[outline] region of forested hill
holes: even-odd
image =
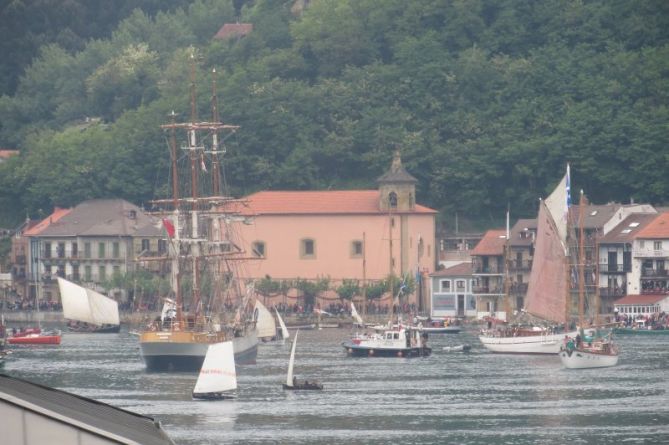
[[[20,149],[22,155],[0,164],[0,220],[17,220],[96,197],[121,197],[140,204],[164,191],[168,168],[165,139],[159,127],[172,109],[188,116],[189,54],[197,53],[200,115],[208,116],[212,67],[217,69],[222,120],[242,127],[228,143],[227,179],[237,196],[263,189],[328,189],[376,188],[375,179],[387,169],[395,146],[401,149],[405,167],[418,179],[418,202],[476,220],[502,220],[508,204],[514,217],[534,215],[537,199],[557,183],[569,161],[572,167],[572,190],[584,189],[592,202],[639,200],[656,204],[669,202],[669,2],[662,0],[471,0],[339,0],[173,1],[164,12],[157,12],[156,1],[146,1],[112,30],[109,39],[94,35],[78,47],[64,45],[62,36],[43,46],[20,78],[13,94],[0,97],[0,147]],[[253,23],[253,31],[244,37],[219,41],[211,38],[224,23]],[[90,28],[110,26],[103,13],[99,24],[89,23]],[[85,9],[93,2],[72,2]]]

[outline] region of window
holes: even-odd
[[[302,258],[314,258],[315,256],[315,245],[314,240],[310,239],[305,239],[301,241],[300,254]]]
[[[265,256],[265,243],[261,241],[256,241],[252,243],[252,251],[253,255],[260,258],[264,258]]]
[[[51,258],[52,254],[51,242],[45,242],[44,247],[44,258]]]
[[[79,265],[73,265],[72,268],[72,279],[75,281],[79,281],[80,279]]]
[[[456,287],[457,291],[464,291],[466,286],[465,285],[465,280],[457,280],[456,283]]]
[[[158,252],[161,253],[166,253],[167,251],[167,241],[164,239],[159,239],[158,242]]]
[[[119,258],[120,256],[120,246],[119,242],[113,242],[112,249],[113,247],[113,253],[112,251],[113,258]]]
[[[451,281],[449,280],[441,280],[440,283],[440,288],[441,292],[450,292],[451,290]]]
[[[142,239],[141,242],[141,250],[142,252],[146,251],[146,252],[150,251],[150,240],[148,239]]]
[[[104,242],[100,242],[99,244],[98,242],[98,258],[105,258],[105,244]]]
[[[658,250],[656,251],[662,250],[662,241],[654,241],[654,250]]]
[[[114,277],[121,277],[121,269],[119,265],[114,265],[113,268],[113,273]]]
[[[65,243],[63,242],[59,242],[57,245],[56,250],[58,259],[59,258],[65,258]]]
[[[355,240],[351,242],[351,257],[355,258],[362,257],[363,255],[363,245],[362,241],[358,240]]]
[[[388,196],[389,206],[391,208],[397,208],[398,202],[398,198],[396,193],[395,192],[391,192]]]
[[[102,282],[106,280],[106,269],[104,265],[100,265],[102,266],[99,266],[98,277],[98,282]]]
[[[89,282],[92,281],[92,268],[90,265],[86,265],[84,268],[84,280]]]
[[[73,242],[71,246],[71,254],[72,258],[77,258],[78,256],[78,244],[75,242]]]
[[[84,257],[87,258],[91,258],[91,243],[89,242],[85,242],[84,245]]]

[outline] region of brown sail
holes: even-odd
[[[526,312],[548,321],[562,324],[566,322],[566,306],[568,295],[567,253],[566,246],[569,173],[567,173],[555,190],[546,200],[541,202],[537,223],[537,235],[531,273],[525,305]]]

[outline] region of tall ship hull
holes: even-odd
[[[554,334],[514,337],[497,337],[490,335],[482,335],[478,337],[485,348],[495,353],[522,354],[558,354],[563,343],[564,336],[567,335],[574,337],[578,334],[577,330],[573,332]]]
[[[140,352],[148,371],[159,372],[195,372],[200,370],[209,345],[226,341],[226,336],[222,333],[188,332],[176,331],[143,332],[140,337]],[[246,335],[232,338],[234,356],[236,364],[252,364],[256,361],[258,341],[255,330]]]

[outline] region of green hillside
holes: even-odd
[[[418,179],[418,202],[464,219],[501,222],[509,204],[514,218],[534,215],[537,200],[559,180],[567,162],[571,162],[573,189],[583,188],[593,202],[637,200],[657,204],[669,202],[669,2],[608,0],[471,0],[399,0],[225,1],[203,0],[172,3],[161,13],[154,2],[145,1],[105,37],[81,33],[78,45],[65,46],[61,37],[46,42],[10,92],[0,98],[0,147],[20,149],[21,156],[0,164],[0,219],[15,221],[47,213],[55,206],[69,206],[94,197],[121,197],[140,204],[164,192],[168,171],[165,137],[159,127],[172,109],[188,115],[189,55],[194,51],[198,61],[198,113],[208,118],[211,70],[217,68],[221,118],[242,128],[228,143],[227,178],[237,196],[263,189],[375,188],[375,179],[387,169],[395,146],[401,149],[405,167]],[[220,41],[211,38],[223,24],[239,21],[253,24],[253,31],[245,37]],[[88,2],[75,2],[83,9]]]

